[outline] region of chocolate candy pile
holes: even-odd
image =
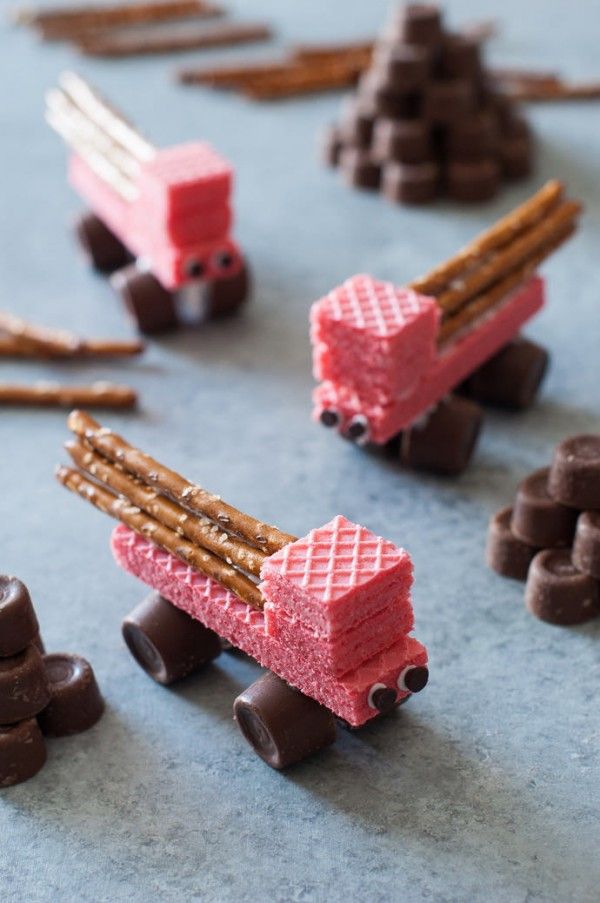
[[[79,656],[63,653],[46,655],[40,638],[38,621],[27,589],[21,580],[0,574],[0,788],[18,784],[34,776],[46,762],[46,752],[43,734],[57,737],[78,733],[93,726],[102,714],[104,705],[90,665]]]
[[[502,575],[526,581],[525,602],[528,609],[539,618],[554,624],[567,625],[581,623],[600,614],[600,435],[578,435],[566,439],[556,447],[551,466],[535,471],[522,481],[517,492],[514,506],[505,508],[496,513],[490,521],[486,554],[488,565]]]
[[[532,140],[529,126],[516,109],[515,104],[493,82],[481,63],[479,42],[471,37],[444,32],[439,7],[426,4],[411,4],[397,9],[376,45],[371,67],[362,74],[356,94],[346,103],[340,122],[326,132],[322,153],[328,165],[339,166],[347,183],[357,187],[381,191],[391,201],[409,204],[424,204],[443,194],[463,203],[490,200],[497,192],[503,179],[521,178],[531,172]]]

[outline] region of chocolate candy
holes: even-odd
[[[42,657],[37,648],[31,644],[27,649],[9,658],[0,658],[0,725],[12,724],[38,714],[49,703],[50,695]]]
[[[9,726],[0,726],[0,788],[12,786],[23,782],[34,776],[43,766],[46,760],[46,751],[44,741],[38,725],[34,717]]]
[[[221,643],[218,635],[170,603],[156,592],[152,592],[122,623],[122,633],[129,650],[140,666],[158,683],[168,685],[192,673],[219,655],[221,651]]]
[[[409,164],[431,162],[433,155],[433,143],[429,128],[424,120],[397,120],[381,118],[376,121],[373,133],[371,154],[373,159],[382,163],[394,161]]]
[[[548,549],[540,552],[535,556],[529,569],[525,593],[525,602],[528,610],[542,620],[559,625],[571,625],[585,622],[600,613],[600,591],[598,582],[588,575],[578,571],[571,560],[570,549]]]
[[[534,472],[523,480],[518,487],[511,524],[512,532],[520,539],[532,546],[544,549],[571,545],[575,531],[577,512],[558,503],[551,498],[548,492],[548,480],[549,468],[542,468]]]
[[[131,260],[131,256],[126,247],[107,227],[98,217],[91,213],[84,213],[77,218],[74,226],[77,239],[80,245],[93,267],[102,273],[111,273],[124,266]]]
[[[374,108],[366,104],[360,104],[353,100],[347,105],[343,113],[339,128],[344,143],[367,150],[370,147],[376,113]]]
[[[385,164],[383,168],[381,191],[390,201],[408,204],[422,204],[432,201],[438,193],[440,177],[439,168],[436,163],[432,162],[413,164],[391,162]]]
[[[498,134],[493,117],[487,112],[479,112],[468,117],[456,120],[448,125],[445,140],[445,148],[450,158],[455,161],[464,161],[479,160],[494,154],[498,141]]]
[[[333,743],[336,736],[335,719],[330,711],[292,687],[271,672],[268,672],[237,697],[234,703],[234,716],[244,736],[260,757],[272,767],[279,770],[300,761],[315,752]]]
[[[372,70],[361,75],[359,87],[360,94],[367,106],[374,108],[376,116],[395,118],[413,118],[418,115],[421,106],[419,96],[414,92],[401,91],[391,88],[378,72]]]
[[[393,46],[382,45],[377,49],[374,57],[373,68],[381,80],[381,84],[396,92],[411,92],[423,87],[429,76],[432,54],[426,47],[403,44]]]
[[[80,656],[66,653],[57,653],[44,656],[44,665],[50,689],[50,702],[37,717],[42,731],[45,735],[57,737],[72,735],[88,730],[99,720],[104,710],[104,702],[99,690],[92,668],[87,661]]]
[[[6,575],[0,575],[0,657],[11,656],[24,650],[39,635],[39,626],[27,588],[21,581],[14,577]]]
[[[508,179],[518,179],[526,177],[531,173],[533,162],[533,149],[531,139],[527,137],[513,136],[506,136],[500,140],[498,149],[503,175]]]
[[[597,580],[600,580],[600,511],[588,511],[581,514],[578,519],[572,553],[572,560],[577,569],[589,575]]]
[[[512,507],[506,507],[498,511],[491,519],[488,528],[486,551],[486,561],[489,567],[501,575],[518,580],[525,581],[532,560],[538,550],[515,536],[510,527],[513,511]]]
[[[435,124],[445,124],[470,115],[474,112],[475,98],[472,85],[466,79],[452,79],[448,80],[431,82],[425,91],[424,102],[424,114],[426,119]]]
[[[471,203],[489,200],[495,195],[499,187],[500,173],[499,166],[492,158],[477,161],[459,162],[451,162],[448,166],[446,178],[446,186],[449,197],[459,201]]]
[[[477,41],[464,35],[456,34],[450,34],[445,37],[442,44],[439,65],[440,74],[447,78],[465,78],[475,80],[479,78],[481,74],[480,47]]]
[[[441,402],[426,419],[403,433],[400,438],[400,460],[405,465],[447,475],[460,474],[467,466],[474,450],[481,426],[483,415],[480,407],[467,399],[451,396]]]
[[[247,300],[250,293],[251,283],[251,273],[248,265],[245,260],[240,270],[233,276],[213,280],[205,287],[205,305],[206,317],[210,319],[219,319],[229,316],[238,310],[243,303]]]
[[[146,334],[158,334],[174,328],[177,324],[177,315],[173,295],[165,289],[151,273],[138,270],[137,264],[132,264],[112,274],[111,284],[120,295],[126,307],[140,331]]]
[[[442,21],[440,9],[437,5],[421,3],[410,3],[402,6],[398,9],[386,31],[386,35],[388,39],[404,41],[408,44],[422,44],[430,46],[439,44],[442,34]]]
[[[482,403],[515,410],[525,409],[533,403],[547,370],[549,359],[548,353],[538,345],[526,339],[518,338],[506,346],[471,375],[462,386],[462,391],[470,397]]]
[[[364,189],[375,190],[379,187],[381,175],[381,167],[370,156],[367,152],[356,148],[346,147],[340,154],[340,166],[343,177],[348,184]]]
[[[587,435],[583,434],[567,438],[556,447],[550,471],[549,482],[549,490],[553,498],[565,505],[583,510],[600,508],[600,435]]]
[[[320,158],[325,165],[333,167],[338,165],[342,145],[342,141],[339,129],[334,125],[329,125],[323,132],[321,136],[320,149]]]

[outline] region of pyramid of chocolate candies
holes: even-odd
[[[482,65],[479,42],[471,37],[444,31],[439,7],[426,4],[410,4],[397,8],[377,43],[370,68],[361,75],[356,95],[347,100],[339,123],[326,130],[322,150],[326,163],[339,167],[345,180],[352,186],[380,191],[391,201],[408,204],[422,204],[443,194],[459,202],[487,201],[496,194],[503,179],[515,179],[529,174],[532,165],[532,141],[530,129],[512,101],[495,86]]]
[[[91,666],[80,656],[64,653],[46,655],[40,635],[38,622],[27,587],[15,577],[0,575],[0,788],[12,786],[33,777],[46,762],[45,736],[64,736],[81,732],[93,726],[102,714],[104,706]]]
[[[525,602],[528,609],[542,620],[563,625],[582,623],[600,614],[600,435],[578,435],[566,439],[556,447],[551,466],[537,470],[524,479],[518,487],[514,506],[502,509],[492,518],[489,527],[486,556],[489,566],[502,575],[526,581]]]

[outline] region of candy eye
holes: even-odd
[[[324,409],[320,415],[320,420],[323,425],[330,428],[334,427],[338,425],[340,421],[340,415],[336,410],[332,409]]]
[[[231,253],[227,251],[222,251],[215,254],[214,259],[215,266],[220,270],[226,270],[231,268],[234,259]]]
[[[185,270],[187,275],[193,278],[199,278],[204,273],[204,268],[201,262],[194,258],[190,258],[187,262],[185,266]]]
[[[367,419],[364,415],[358,414],[351,419],[346,430],[347,437],[359,445],[363,445],[367,443],[369,439],[369,427]]]
[[[409,666],[400,673],[397,682],[398,688],[402,691],[407,691],[413,693],[420,692],[427,685],[429,672],[427,667],[423,666]]]
[[[369,707],[383,713],[389,712],[395,705],[397,696],[396,691],[381,683],[376,683],[370,688],[367,700]]]

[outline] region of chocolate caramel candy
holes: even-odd
[[[444,37],[441,48],[439,63],[440,74],[447,78],[463,78],[473,80],[479,79],[481,72],[480,47],[478,41],[465,35],[457,34],[449,34]]]
[[[446,124],[472,114],[475,106],[475,96],[472,84],[467,79],[451,79],[431,82],[425,90],[424,105],[424,117],[435,124]]]
[[[72,735],[88,730],[99,720],[104,710],[104,702],[99,690],[92,668],[87,661],[80,656],[66,653],[56,653],[44,656],[44,664],[50,690],[50,702],[37,717],[42,731],[45,735],[57,737]]]
[[[582,623],[600,614],[600,585],[592,577],[577,570],[571,559],[571,552],[567,549],[548,549],[540,552],[535,556],[529,569],[525,593],[525,603],[528,610],[542,620],[559,625],[569,625]]]
[[[504,177],[508,179],[518,179],[526,177],[531,173],[533,162],[533,142],[529,136],[509,135],[500,139],[498,149],[499,157]]]
[[[447,169],[446,178],[446,189],[449,197],[458,201],[472,203],[482,202],[490,199],[497,193],[500,182],[500,170],[498,165],[493,159],[489,158],[478,161],[458,162],[450,162]]]
[[[432,161],[433,155],[433,144],[429,127],[425,121],[416,119],[412,120],[396,120],[384,118],[379,118],[375,123],[373,133],[371,154],[373,159],[382,163],[395,161],[407,164],[418,164]]]
[[[342,142],[359,148],[368,149],[371,142],[376,113],[374,105],[369,103],[357,103],[353,97],[350,103],[346,104],[342,114],[339,129]]]
[[[507,345],[474,372],[462,385],[462,392],[479,402],[513,410],[523,410],[533,403],[548,368],[549,356],[545,349],[530,341],[520,337]]]
[[[600,580],[600,511],[588,511],[581,514],[578,519],[572,553],[572,560],[577,569],[591,576],[596,580]]]
[[[342,141],[339,129],[334,125],[330,125],[322,132],[320,140],[320,159],[326,166],[334,167],[338,165],[340,153],[342,148]]]
[[[439,192],[440,180],[439,166],[433,161],[414,164],[392,162],[384,164],[382,173],[381,190],[385,197],[396,203],[413,204],[417,205],[427,203],[435,199]]]
[[[357,148],[345,147],[340,154],[340,168],[343,177],[347,184],[360,188],[375,190],[379,187],[381,176],[381,166],[373,160],[368,152]]]
[[[488,529],[486,549],[486,562],[489,567],[503,576],[522,581],[526,580],[530,564],[538,549],[527,544],[517,537],[512,531],[510,525],[514,510],[509,506],[498,511],[490,520]]]
[[[46,759],[46,751],[44,741],[38,725],[34,717],[9,726],[0,726],[0,788],[12,786],[23,782],[34,776],[44,766]]]
[[[553,498],[565,505],[584,510],[600,508],[600,435],[589,435],[583,434],[570,437],[564,440],[555,449],[549,477],[549,491]]]
[[[111,273],[124,266],[131,261],[131,255],[125,246],[94,213],[83,213],[76,220],[74,226],[76,237],[91,265],[101,273]]]
[[[34,645],[29,645],[27,649],[9,658],[0,658],[0,724],[12,724],[36,715],[48,704],[50,696],[48,683],[41,654]]]
[[[430,71],[432,59],[432,54],[426,47],[406,44],[384,45],[377,47],[373,61],[373,69],[381,80],[381,84],[394,91],[401,93],[411,92],[421,89],[427,81]]]
[[[451,159],[457,161],[465,161],[478,160],[493,155],[496,151],[499,139],[496,125],[493,116],[486,112],[478,112],[468,117],[454,121],[448,125],[444,141],[446,152]]]
[[[39,633],[39,626],[28,590],[22,582],[14,577],[6,575],[0,575],[0,657],[12,656],[22,651],[33,641]]]
[[[453,396],[449,396],[438,404],[436,408],[424,419],[401,434],[400,441],[400,460],[404,465],[446,475],[455,475],[461,473],[467,466],[473,453],[479,434],[483,417],[481,408],[476,404],[466,399]]]
[[[532,473],[521,482],[517,491],[511,525],[512,531],[518,538],[531,545],[541,549],[570,546],[574,535],[577,517],[577,512],[554,501],[548,493],[548,480],[549,468],[542,468]]]
[[[166,289],[162,285],[151,273],[139,270],[135,263],[116,271],[111,278],[111,285],[121,297],[128,311],[137,327],[142,333],[150,335],[167,331],[174,328],[178,324],[177,311],[173,294]]]
[[[442,16],[438,5],[422,3],[409,3],[400,7],[393,16],[383,35],[383,40],[396,41],[409,44],[435,46],[440,43],[442,36]]]

